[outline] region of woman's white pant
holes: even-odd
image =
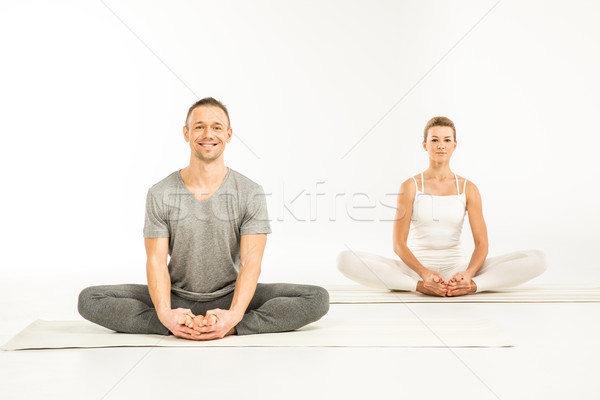
[[[357,282],[366,286],[383,289],[415,291],[420,277],[403,262],[399,259],[393,259],[366,252],[345,250],[340,253],[337,258],[337,267],[343,275]],[[523,250],[486,258],[482,266],[477,272],[473,279],[477,287],[477,292],[505,288],[518,285],[530,280],[542,274],[548,268],[545,254],[539,250]],[[440,273],[447,281],[457,272],[464,271],[469,263],[438,269],[429,268]]]

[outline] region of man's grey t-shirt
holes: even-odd
[[[187,189],[178,170],[152,186],[147,192],[145,222],[143,233],[145,238],[169,237],[169,251],[170,259],[168,265],[172,291],[179,296],[192,300],[205,301],[220,297],[233,291],[240,266],[240,245],[241,235],[267,233],[271,233],[263,187],[229,167],[227,174],[221,185],[213,195],[201,202]]]

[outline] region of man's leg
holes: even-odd
[[[329,293],[323,288],[317,286],[282,283],[258,283],[255,293],[242,320],[235,327],[238,335],[291,331],[318,320],[329,311]],[[190,308],[195,315],[206,315],[206,311],[217,308],[226,309],[230,308],[233,296],[233,292],[218,299],[206,302],[196,302]]]
[[[78,311],[85,319],[112,330],[119,332],[143,334],[153,334],[170,335],[169,330],[160,322],[149,293],[147,285],[137,284],[122,284],[120,285],[104,285],[88,287],[80,293],[78,301]],[[171,294],[172,308],[182,307],[187,308],[194,303]]]

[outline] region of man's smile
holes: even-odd
[[[210,149],[218,145],[218,143],[214,142],[198,142],[199,145],[204,148],[209,149]]]

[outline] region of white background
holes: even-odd
[[[599,5],[593,1],[504,1],[494,7],[495,1],[362,1],[247,2],[177,1],[173,2],[109,1],[2,2],[0,21],[0,153],[2,225],[0,271],[5,277],[19,274],[52,286],[69,274],[88,284],[145,282],[145,254],[142,234],[146,189],[189,162],[189,149],[181,134],[187,108],[199,98],[213,95],[229,107],[234,137],[226,152],[226,164],[262,184],[267,193],[273,232],[268,238],[261,281],[294,281],[321,284],[350,282],[335,269],[335,254],[347,248],[393,256],[391,239],[394,195],[402,181],[428,168],[427,154],[421,147],[423,125],[434,115],[449,116],[457,126],[458,144],[450,169],[479,186],[490,242],[490,256],[521,249],[537,248],[547,253],[550,268],[537,283],[600,281],[596,247],[598,236],[598,112],[600,108]],[[466,219],[463,239],[468,255],[473,247]]]

